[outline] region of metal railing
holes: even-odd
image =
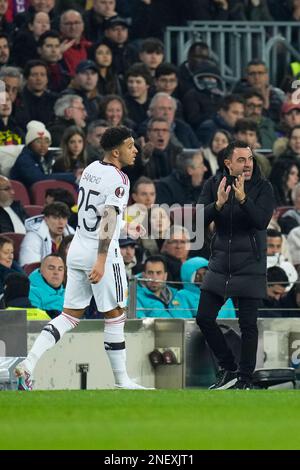
[[[211,55],[219,64],[222,76],[229,84],[240,79],[248,62],[256,57],[266,62],[270,72],[271,83],[276,85],[277,74],[279,65],[283,66],[282,59],[288,64],[293,60],[300,61],[300,28],[297,22],[222,22],[212,22],[190,22],[188,26],[182,27],[168,27],[165,32],[165,40],[166,60],[180,64],[186,60],[189,47],[194,41],[203,41],[207,43],[211,51]]]
[[[146,279],[141,277],[132,276],[129,280],[129,293],[128,297],[129,299],[127,313],[128,318],[137,318],[137,313],[139,310],[146,311],[152,311],[154,308],[138,307],[137,304],[137,288],[139,284],[143,283],[150,279]],[[198,305],[195,305],[195,308],[184,308],[180,306],[176,307],[168,307],[164,308],[163,306],[160,308],[155,306],[154,311],[161,311],[165,313],[167,309],[169,311],[182,312],[182,318],[185,319],[185,311],[189,312],[193,311],[193,317],[195,317]],[[295,317],[300,318],[300,307],[289,307],[287,308],[279,306],[270,308],[262,307],[259,308],[259,312],[270,311],[278,311],[282,312],[289,311],[295,311]],[[268,286],[280,284],[281,285],[285,285],[291,289],[295,285],[299,285],[300,281],[298,280],[294,282],[269,282]],[[151,282],[161,283],[178,288],[178,285],[183,283],[176,281],[157,281],[151,280]],[[184,282],[184,284],[198,285],[200,289],[201,284],[196,282]],[[227,308],[223,306],[223,307],[223,313]],[[227,307],[231,311],[233,307]],[[235,308],[236,312],[238,310]],[[264,317],[265,315],[261,316]]]

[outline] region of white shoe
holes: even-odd
[[[123,384],[114,384],[115,388],[120,389],[125,389],[134,390],[132,389],[139,390],[155,390],[155,388],[151,387],[145,387],[134,382],[130,380],[131,381],[126,382]]]
[[[21,361],[16,367],[14,371],[15,374],[18,379],[18,385],[17,389],[19,390],[26,391],[31,391],[33,387],[32,378],[30,373],[25,366],[24,361]]]

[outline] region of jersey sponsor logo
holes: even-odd
[[[115,195],[119,198],[122,198],[124,196],[125,192],[125,191],[124,187],[120,186],[121,187],[117,187],[115,191]]]

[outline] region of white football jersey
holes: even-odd
[[[79,186],[78,203],[78,223],[76,231],[76,238],[82,242],[85,247],[87,241],[91,244],[95,243],[98,247],[99,237],[99,230],[100,222],[105,206],[109,205],[114,206],[118,209],[117,223],[109,249],[109,253],[118,248],[119,244],[120,231],[123,224],[123,214],[128,202],[130,183],[127,175],[113,165],[105,162],[95,161],[85,168],[82,174]]]

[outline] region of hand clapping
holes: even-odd
[[[235,180],[235,184],[232,184],[232,186],[235,192],[235,196],[238,201],[240,202],[244,200],[246,196],[244,189],[244,175],[239,175]]]

